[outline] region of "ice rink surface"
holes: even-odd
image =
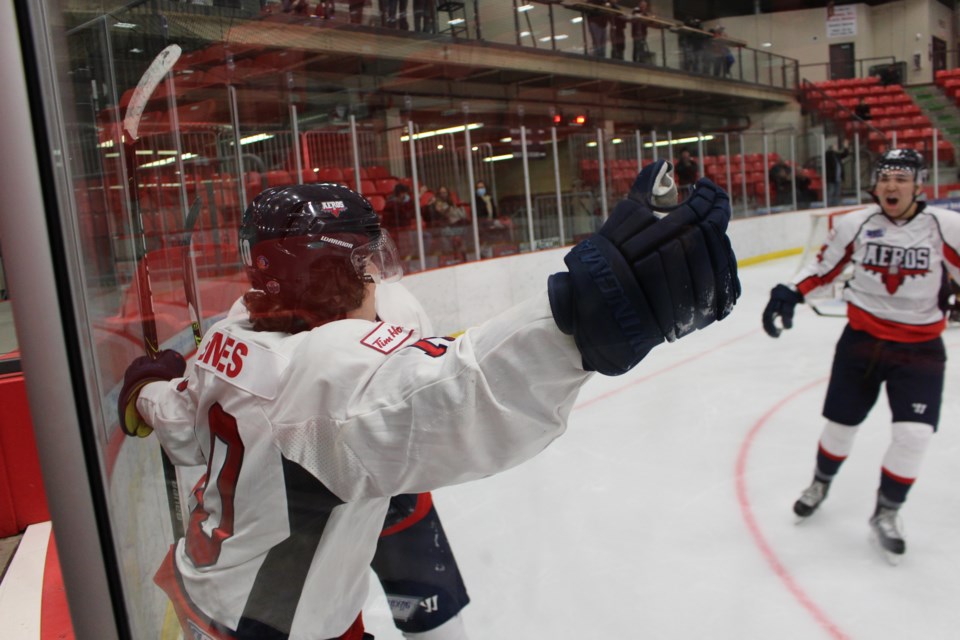
[[[742,269],[743,295],[731,317],[676,343],[657,347],[635,370],[619,378],[594,377],[582,390],[566,433],[531,462],[493,477],[433,493],[473,602],[462,613],[472,639],[581,640],[598,638],[637,639],[960,639],[960,398],[960,328],[944,333],[949,356],[942,420],[906,506],[902,510],[908,552],[898,567],[890,566],[871,543],[867,521],[872,513],[883,455],[890,440],[890,413],[884,395],[860,430],[857,442],[819,512],[798,526],[790,506],[810,481],[823,420],[820,413],[834,345],[846,321],[817,316],[806,306],[798,307],[794,328],[774,341],[762,331],[760,320],[771,287],[794,274],[799,258],[788,258]],[[380,585],[373,579],[364,623],[379,640],[402,638],[392,625]]]

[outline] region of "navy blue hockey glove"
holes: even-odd
[[[136,408],[136,402],[141,389],[150,382],[171,380],[183,376],[186,366],[183,356],[175,351],[167,349],[160,352],[155,360],[147,356],[141,356],[135,359],[126,370],[122,387],[118,399],[118,412],[120,425],[127,436],[147,437],[153,429],[143,420]]]
[[[791,329],[793,325],[794,307],[799,303],[803,302],[804,298],[802,294],[783,284],[779,284],[771,290],[770,299],[763,313],[763,327],[767,334],[775,338],[779,337],[781,330],[775,322],[776,318],[780,318],[783,329]]]
[[[637,178],[629,197],[619,203],[599,232],[575,246],[564,258],[569,271],[552,275],[547,283],[553,317],[561,331],[573,336],[581,354],[584,368],[615,376],[629,371],[655,346],[665,341],[672,341],[728,316],[741,292],[734,253],[725,232],[731,213],[727,194],[707,179],[700,179],[690,197],[659,220],[650,207],[650,188],[661,173],[661,162],[648,166]]]

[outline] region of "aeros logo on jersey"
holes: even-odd
[[[872,243],[867,243],[865,247],[866,251],[863,260],[864,266],[887,267],[895,266],[902,269],[927,271],[929,267],[930,247],[923,247],[904,249],[905,248]]]
[[[905,248],[872,243],[866,243],[862,264],[863,268],[867,271],[879,274],[888,292],[892,295],[898,290],[907,276],[922,276],[929,273],[930,259],[930,247]]]

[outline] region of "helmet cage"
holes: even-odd
[[[882,175],[887,173],[900,172],[909,173],[914,179],[917,186],[921,186],[925,181],[927,172],[923,156],[918,152],[912,149],[889,149],[878,159],[873,171],[872,181],[874,190]]]

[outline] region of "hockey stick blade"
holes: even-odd
[[[165,48],[156,56],[142,76],[129,101],[123,122],[123,128],[133,141],[137,140],[140,121],[146,105],[160,81],[173,67],[181,55],[182,50],[177,44],[171,44]]]

